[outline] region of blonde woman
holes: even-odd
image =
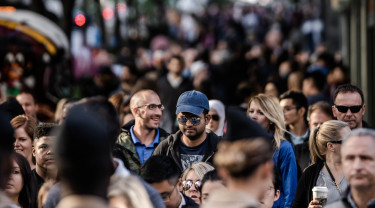
[[[284,137],[285,132],[284,115],[278,101],[275,97],[263,94],[260,94],[251,98],[248,105],[247,115],[253,120],[260,124],[270,135],[273,135],[273,161],[277,172],[281,177],[283,186],[279,187],[280,192],[280,198],[274,203],[274,207],[291,207],[295,194],[297,186],[297,169],[298,171],[294,150],[290,142],[286,141]]]
[[[109,188],[108,193],[109,203],[111,207],[122,208],[151,208],[153,207],[149,198],[147,192],[144,187],[135,176],[124,177],[116,176],[112,176],[111,179]]]
[[[209,164],[205,162],[197,162],[199,163],[194,163],[191,167],[185,170],[182,176],[182,190],[184,194],[192,199],[199,205],[201,204],[201,195],[200,191],[201,183],[202,180],[204,175],[208,172],[215,169],[214,167]]]
[[[311,133],[309,140],[309,146],[313,164],[304,171],[298,184],[296,196],[292,206],[296,208],[303,207],[321,207],[317,201],[313,201],[312,194],[312,188],[315,186],[326,186],[328,190],[327,204],[340,198],[340,194],[347,188],[348,184],[344,177],[341,165],[340,155],[341,143],[344,136],[351,131],[350,128],[346,122],[334,120],[324,122],[320,127],[315,128]]]

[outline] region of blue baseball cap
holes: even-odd
[[[177,102],[177,105],[176,114],[183,112],[191,113],[199,116],[204,110],[205,108],[208,112],[209,110],[209,103],[208,99],[206,95],[198,91],[193,90],[191,91],[187,91],[181,94]]]

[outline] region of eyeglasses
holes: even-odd
[[[330,141],[330,143],[337,144],[342,144],[342,140],[337,140],[339,141]]]
[[[180,116],[182,117],[177,118],[178,122],[182,125],[186,125],[187,121],[190,120],[190,121],[194,126],[199,125],[201,121],[200,117],[192,117],[188,118],[184,116]]]
[[[177,182],[175,186],[174,186],[173,190],[168,193],[166,192],[161,194],[162,200],[165,202],[169,202],[170,200],[171,195],[172,195],[176,188],[177,184]]]
[[[161,109],[159,110],[164,110],[164,106],[161,104],[145,104],[147,105],[142,105],[135,108],[141,108],[147,106],[148,109],[151,110],[156,110],[156,108]]]
[[[291,106],[287,106],[282,109],[284,111],[282,112],[287,112],[293,110],[294,109],[298,109],[298,107],[294,106],[296,107]]]
[[[187,191],[188,190],[194,185],[194,186],[196,190],[200,190],[201,185],[202,185],[201,181],[196,181],[195,183],[191,180],[185,180],[187,181],[183,181],[183,191]]]
[[[220,117],[216,114],[212,114],[211,117],[214,121],[219,121]]]
[[[346,106],[345,106],[335,105],[336,109],[340,112],[342,113],[346,113],[348,110],[349,108],[352,113],[356,113],[360,111],[363,106],[363,105]]]

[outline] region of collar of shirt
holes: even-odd
[[[181,202],[179,206],[179,208],[181,208],[186,205],[186,201],[185,201],[184,197],[180,191],[179,193],[181,198]]]
[[[347,197],[349,204],[350,202],[351,207],[354,208],[358,208],[358,207],[353,199],[350,190]],[[367,207],[373,207],[375,204],[375,198],[371,199],[367,204]]]
[[[309,129],[307,129],[306,133],[302,136],[297,136],[292,133],[290,133],[290,135],[291,141],[292,141],[294,145],[296,145],[304,143],[304,141],[308,139],[309,133]]]
[[[133,131],[134,124],[130,129],[130,133],[132,140],[132,142],[136,145],[141,145],[145,146],[135,135]],[[153,142],[148,145],[147,147],[153,147],[158,144],[159,144],[159,129],[156,129],[156,134]]]

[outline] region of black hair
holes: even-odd
[[[175,185],[177,182],[178,178],[180,178],[181,173],[178,167],[173,160],[173,159],[167,156],[161,155],[157,155],[155,156],[151,156],[142,166],[140,171],[140,175],[146,182],[151,184],[154,183],[163,182],[161,181],[168,180],[169,185]]]
[[[364,100],[364,96],[362,90],[358,87],[354,85],[350,84],[345,84],[338,86],[339,87],[335,90],[334,95],[333,102],[334,100],[334,103],[337,96],[339,93],[356,92],[360,94],[362,102],[362,106],[363,105],[365,101]]]
[[[169,62],[173,59],[177,59],[179,61],[181,69],[183,69],[185,67],[185,63],[183,58],[181,57],[183,56],[177,55],[172,55],[170,59],[169,58]]]
[[[297,109],[299,109],[302,107],[306,108],[305,109],[305,112],[304,117],[306,121],[308,106],[308,104],[307,99],[303,93],[299,91],[296,91],[290,90],[280,95],[280,101],[284,99],[292,99],[293,104],[296,105]]]
[[[35,184],[33,179],[32,178],[30,165],[25,157],[17,153],[13,153],[13,158],[19,167],[21,176],[22,176],[23,182],[23,186],[19,194],[18,201],[22,208],[30,208],[35,207],[36,203],[36,196],[34,192],[35,188]]]
[[[214,170],[208,171],[203,177],[201,183],[200,189],[199,191],[201,192],[204,185],[207,181],[222,181],[222,177],[221,179],[217,172],[215,168]]]
[[[8,97],[6,101],[0,104],[0,109],[2,109],[7,112],[8,112],[11,117],[11,118],[15,118],[16,116],[25,114],[25,113],[22,107],[18,101],[17,101],[15,97]]]
[[[310,72],[305,74],[304,79],[304,80],[308,79],[312,79],[313,82],[315,87],[321,92],[325,89],[326,85],[326,77],[325,75],[318,71],[313,71],[315,72]]]
[[[34,141],[39,139],[40,138],[44,136],[54,136],[54,131],[53,131],[58,125],[54,123],[44,123],[42,124],[37,126],[34,133]]]

